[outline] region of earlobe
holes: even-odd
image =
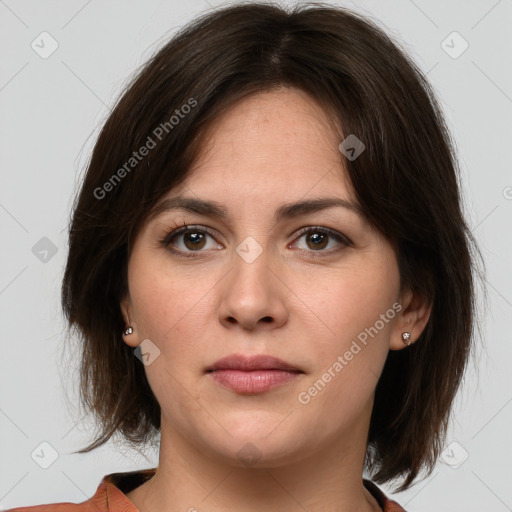
[[[432,305],[427,298],[408,290],[404,294],[402,304],[402,309],[396,321],[391,333],[390,346],[390,350],[401,350],[415,343],[418,339],[423,331],[430,317]]]
[[[126,326],[122,333],[122,337],[125,343],[130,346],[132,347],[136,347],[139,345],[137,332],[136,329],[135,325],[131,324],[132,325],[126,325]]]
[[[413,342],[412,341],[410,337],[410,332],[404,331],[403,333],[402,331],[401,337],[404,344],[409,345]]]
[[[125,327],[122,333],[122,336],[125,343],[132,347],[138,347],[138,339],[136,325],[132,319],[133,317],[131,313],[131,303],[128,297],[121,301],[120,306],[123,318],[125,323]]]

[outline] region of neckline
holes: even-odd
[[[118,472],[107,475],[106,480],[117,488],[123,495],[125,500],[135,508],[132,502],[127,498],[126,494],[134,490],[153,477],[156,473],[157,467],[125,472]],[[390,501],[384,493],[375,483],[370,480],[363,478],[363,484],[376,500],[383,511],[386,511],[386,504]]]

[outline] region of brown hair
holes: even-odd
[[[405,476],[400,491],[409,487],[424,466],[431,472],[442,447],[452,404],[462,378],[472,346],[475,317],[475,255],[480,253],[463,218],[458,170],[454,148],[432,88],[412,60],[376,24],[348,10],[323,4],[299,4],[291,10],[263,3],[246,3],[210,11],[182,29],[142,67],[107,119],[96,142],[80,192],[76,199],[69,234],[69,253],[62,286],[62,303],[70,328],[76,328],[82,348],[80,372],[81,403],[95,415],[102,432],[80,454],[105,444],[115,433],[136,447],[155,439],[160,430],[160,408],[147,381],[144,368],[121,337],[124,324],[119,303],[127,292],[127,264],[135,237],[164,194],[183,181],[201,146],[203,134],[220,113],[249,95],[282,86],[294,87],[309,93],[342,128],[345,135],[354,134],[365,144],[365,151],[353,162],[339,154],[367,220],[397,246],[402,287],[407,286],[433,304],[430,318],[419,340],[404,350],[390,351],[377,388],[369,432],[366,465],[377,484]]]

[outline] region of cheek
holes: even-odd
[[[195,406],[195,400],[191,400],[187,390],[192,390],[190,368],[198,368],[198,354],[201,354],[201,337],[199,333],[203,328],[198,323],[198,312],[202,306],[205,295],[209,287],[196,281],[176,276],[176,271],[171,275],[170,271],[160,266],[151,267],[146,263],[138,268],[139,272],[133,273],[130,290],[141,340],[150,339],[158,348],[160,352],[158,358],[151,364],[144,368],[149,384],[159,403],[164,404],[163,409],[167,411],[178,410],[182,412]]]
[[[331,299],[327,301],[321,300],[323,292],[309,297],[309,304],[317,303],[320,307],[315,311],[323,322],[315,321],[318,330],[314,351],[316,362],[314,371],[297,392],[296,400],[304,415],[304,428],[321,429],[326,433],[336,434],[360,416],[371,400],[389,350],[389,337],[397,311],[392,307],[397,297],[398,289],[397,275],[392,268],[386,266],[388,273],[383,272],[379,265],[371,271],[367,266],[365,272],[359,272],[354,269],[337,274],[337,279],[326,281],[325,292]],[[327,421],[325,411],[330,411]]]
[[[392,327],[395,321],[397,300],[399,291],[399,272],[393,255],[382,251],[369,254],[359,260],[360,265],[349,265],[336,269],[329,269],[329,276],[317,276],[319,285],[315,288],[305,287],[297,293],[309,298],[306,303],[316,315],[308,314],[311,323],[304,327],[311,332],[317,329],[314,352],[316,361],[315,370],[300,391],[299,404],[306,404],[319,413],[326,407],[332,410],[333,425],[347,420],[345,414],[351,417],[365,405],[372,395],[389,351],[389,340]]]
[[[298,297],[303,298],[307,311],[303,318],[307,320],[310,329],[316,328],[319,334],[318,339],[331,340],[339,340],[345,343],[372,326],[389,310],[397,299],[399,291],[399,277],[397,265],[393,259],[378,257],[367,257],[368,263],[361,260],[360,264],[348,265],[341,268],[331,268],[327,272],[315,275],[315,286],[302,278],[295,283],[294,291]],[[386,322],[383,327],[379,321],[379,330],[388,331],[392,322]]]
[[[212,285],[206,276],[200,276],[191,268],[190,272],[180,273],[171,268],[165,258],[154,259],[133,258],[133,271],[130,277],[130,290],[141,340],[148,338],[156,344],[164,355],[169,356],[169,365],[176,361],[186,362],[189,358],[187,354],[198,354],[200,340],[204,334],[207,313],[203,313],[208,306]]]

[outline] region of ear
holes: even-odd
[[[416,293],[413,293],[410,289],[406,289],[401,295],[399,302],[402,307],[399,311],[391,333],[390,346],[390,350],[400,350],[407,347],[407,344],[402,341],[402,333],[406,332],[410,333],[409,343],[415,343],[423,331],[430,317],[432,305],[426,298]]]
[[[122,314],[125,324],[122,335],[124,342],[131,347],[135,348],[140,344],[138,331],[136,323],[134,319],[133,310],[133,306],[129,295],[120,302],[120,306]],[[132,327],[133,331],[130,335],[125,332],[128,327]]]

